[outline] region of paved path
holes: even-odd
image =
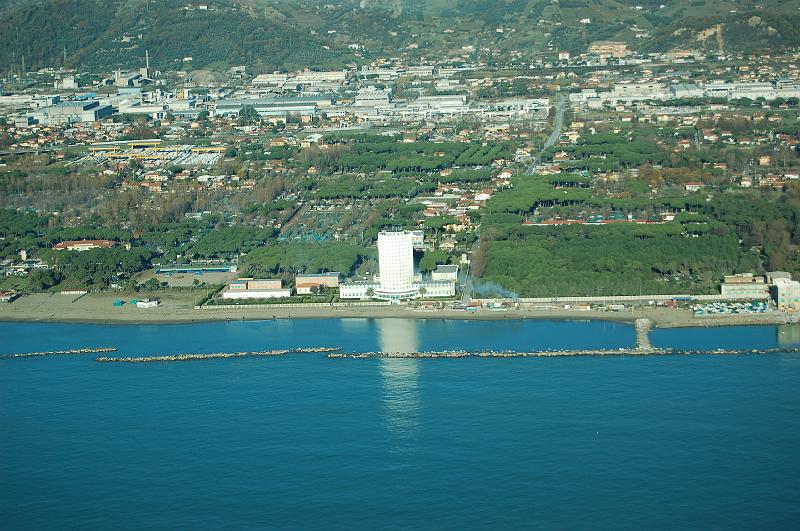
[[[539,154],[534,157],[533,161],[526,171],[527,174],[534,174],[540,163],[541,158],[545,151],[557,143],[562,131],[566,104],[567,100],[566,95],[557,92],[555,105],[556,113],[554,119],[554,127],[552,133],[548,138]]]

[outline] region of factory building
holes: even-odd
[[[597,94],[602,103],[613,103],[617,102],[630,103],[649,100],[662,101],[671,99],[694,98],[709,98],[729,100],[734,100],[742,98],[772,100],[779,98],[785,98],[800,97],[800,86],[792,83],[740,82],[727,82],[716,81],[708,83],[681,83],[670,85],[655,83],[627,83],[616,85],[611,89]],[[570,100],[576,102],[586,102],[590,100],[583,93],[579,94],[570,94]]]
[[[345,82],[347,74],[345,70],[339,71],[324,71],[320,72],[310,71],[299,73],[291,79],[291,83],[305,85],[309,85],[313,86],[325,84],[341,84]]]
[[[369,106],[373,107],[378,106],[386,106],[390,104],[391,100],[391,89],[380,89],[373,87],[359,89],[355,98],[354,105],[360,107]]]
[[[518,98],[506,99],[494,102],[474,103],[468,103],[465,95],[442,95],[440,96],[426,96],[405,102],[390,102],[382,101],[380,105],[374,104],[368,106],[360,104],[357,98],[356,105],[370,110],[370,114],[364,116],[365,121],[376,122],[416,122],[421,120],[469,117],[489,120],[493,119],[546,118],[550,105],[548,99],[526,99]]]
[[[72,123],[89,122],[96,121],[111,115],[115,111],[111,105],[102,105],[97,101],[67,101],[37,110],[32,115],[37,122],[43,125],[63,125]]]
[[[270,74],[262,74],[258,75],[252,80],[252,84],[256,86],[282,86],[288,82],[288,75],[280,73],[274,73]]]
[[[703,90],[699,85],[692,83],[678,83],[670,86],[670,94],[672,99],[697,98],[703,98],[705,94]]]
[[[291,115],[298,115],[305,121],[309,121],[318,115],[319,109],[332,106],[332,101],[330,97],[301,97],[297,98],[229,98],[220,100],[216,103],[214,114],[219,115],[234,116],[239,114],[243,108],[250,106],[254,108],[262,118],[284,120]]]

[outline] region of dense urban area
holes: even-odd
[[[589,10],[569,2],[498,2],[500,15],[481,15],[469,26],[443,2],[433,17],[423,2],[306,2],[303,21],[282,2],[140,2],[141,16],[127,21],[98,1],[98,24],[72,40],[64,30],[28,46],[0,51],[0,292],[12,306],[34,292],[73,298],[109,293],[114,306],[155,307],[172,296],[200,309],[230,306],[394,303],[401,301],[468,311],[525,304],[622,311],[630,301],[653,306],[690,306],[696,315],[800,312],[800,66],[797,35],[782,24],[798,18],[797,2],[780,3],[788,10],[783,18],[751,2],[739,13],[726,2],[689,2],[697,13],[680,29],[683,13],[657,3],[630,4],[616,24],[606,20],[601,3]],[[59,21],[29,5],[0,2],[8,17],[1,24],[39,24],[50,31]],[[265,20],[276,22],[268,39],[249,32],[232,44],[208,28],[228,20],[244,30]],[[206,27],[209,39],[197,48],[181,47],[180,34]],[[715,26],[701,17],[712,5],[726,6]],[[70,20],[74,1],[50,2]],[[269,54],[270,38],[282,43],[280,58]],[[169,17],[179,17],[174,33],[167,30]],[[660,16],[672,33],[656,29]]]

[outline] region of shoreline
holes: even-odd
[[[691,310],[645,307],[630,309],[624,311],[570,310],[532,306],[505,310],[480,309],[475,311],[444,309],[417,309],[404,306],[271,308],[267,306],[256,308],[194,309],[194,296],[161,294],[162,304],[155,308],[145,309],[127,305],[121,308],[113,307],[113,301],[121,296],[117,294],[96,293],[74,300],[70,297],[57,294],[35,294],[22,297],[10,304],[0,306],[0,322],[69,323],[108,325],[113,324],[189,324],[193,323],[298,319],[376,319],[385,318],[463,320],[489,321],[494,320],[567,320],[582,321],[593,320],[633,324],[638,319],[648,319],[655,328],[695,328],[724,326],[777,325],[791,323],[790,316],[783,314],[748,315],[744,314],[695,317]]]

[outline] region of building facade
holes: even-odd
[[[765,299],[769,298],[769,287],[764,276],[755,276],[751,273],[725,276],[721,285],[721,295],[735,299]]]
[[[231,281],[228,287],[221,294],[223,299],[257,299],[280,298],[287,298],[291,296],[291,289],[282,287],[282,279],[263,279],[243,278]]]
[[[459,265],[438,265],[435,270],[431,274],[431,280],[434,281],[456,282],[458,278]]]
[[[339,280],[342,275],[338,272],[330,272],[328,273],[297,275],[295,278],[295,287],[297,295],[306,294],[310,294],[314,292],[314,288],[324,287],[334,289],[339,287]]]
[[[800,282],[781,278],[775,281],[774,286],[776,302],[779,311],[788,312],[800,312]]]
[[[414,235],[408,231],[395,232],[383,231],[378,235],[379,269],[379,286],[375,293],[377,297],[392,300],[399,300],[413,298],[419,294],[419,287],[414,274],[414,262],[413,251]]]
[[[378,235],[379,274],[374,281],[350,281],[340,284],[339,289],[340,299],[367,299],[374,298],[396,302],[423,297],[454,297],[458,266],[446,266],[430,279],[423,281],[421,276],[415,273],[413,250],[423,242],[423,231],[383,231]]]

